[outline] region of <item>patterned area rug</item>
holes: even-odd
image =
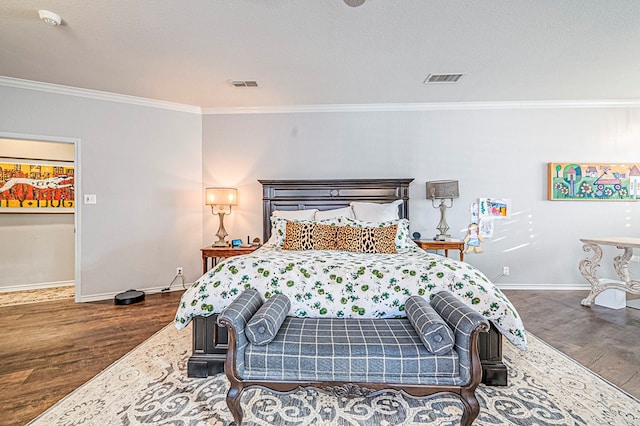
[[[30,290],[7,292],[0,293],[0,307],[52,301],[66,299],[73,299],[75,295],[75,288],[72,284],[71,286],[65,286]]]
[[[29,425],[228,425],[232,419],[225,402],[228,383],[223,373],[203,380],[186,378],[186,364],[191,348],[191,331],[187,329],[179,332],[170,324],[91,380],[32,421]],[[523,353],[509,344],[504,345],[505,359],[510,371],[508,387],[487,387],[481,384],[477,391],[482,411],[474,425],[640,425],[640,401],[625,393],[530,334],[529,349]],[[314,390],[304,390],[282,397],[262,390],[250,390],[243,393],[244,425],[420,425],[458,425],[462,411],[460,402],[455,397],[439,397],[423,400],[390,393],[373,397],[349,399],[330,396]]]

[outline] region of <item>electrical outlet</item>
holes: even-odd
[[[183,267],[177,267],[176,270],[176,275],[178,276],[182,276],[183,274]]]
[[[510,268],[507,266],[503,266],[503,269],[502,274],[505,276],[509,276],[510,272]]]
[[[640,262],[640,256],[636,255],[634,255],[631,257],[631,261],[634,262]]]

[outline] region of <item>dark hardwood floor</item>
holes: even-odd
[[[145,301],[134,305],[115,306],[112,299],[107,301],[86,303],[75,303],[71,300],[47,302],[5,307],[0,307],[0,328],[2,332],[0,347],[0,425],[24,425],[66,395],[87,381],[173,320],[182,290],[163,294],[146,295]]]
[[[533,291],[513,290],[504,292],[513,303],[523,319],[526,330],[632,395],[640,399],[640,310],[631,308],[615,310],[593,305],[589,307],[581,306],[580,301],[588,295],[588,291]],[[628,300],[635,297],[628,294]]]
[[[0,307],[0,326],[2,330],[0,349],[0,425],[23,425],[98,373],[170,322],[175,314],[181,292],[172,293],[148,295],[143,303],[127,306],[114,306],[112,301],[76,304],[71,301],[60,301],[18,306]],[[514,303],[524,320],[527,330],[640,399],[640,346],[638,342],[640,327],[640,310],[630,309],[614,310],[598,307],[588,308],[580,305],[580,300],[586,296],[586,291],[519,291],[504,291]]]

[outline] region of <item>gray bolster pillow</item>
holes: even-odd
[[[440,355],[448,353],[453,349],[454,343],[454,336],[452,331],[446,323],[426,300],[419,296],[410,296],[405,303],[405,309],[407,316],[415,329],[427,350],[431,353],[436,355]]]
[[[267,300],[250,319],[247,325],[245,332],[247,337],[252,344],[259,345],[265,345],[271,342],[275,337],[280,327],[284,321],[290,309],[291,304],[287,296],[283,294],[276,294]]]

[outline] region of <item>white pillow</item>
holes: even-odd
[[[317,211],[315,214],[315,220],[322,220],[331,219],[339,217],[346,217],[352,219],[356,218],[350,205],[349,207],[346,207],[337,209],[321,211]]]
[[[272,225],[270,237],[266,244],[278,245],[279,238],[276,234],[277,230],[274,226],[274,218],[281,218],[291,220],[314,220],[315,215],[318,209],[310,209],[306,210],[294,210],[288,211],[278,210],[274,210],[270,219]]]
[[[289,211],[275,210],[273,211],[272,216],[279,217],[291,220],[314,220],[315,215],[318,209],[309,209],[307,210],[293,210]]]
[[[350,205],[354,212],[356,219],[364,221],[376,222],[380,222],[399,219],[398,211],[398,207],[402,202],[402,200],[397,200],[393,202],[385,204],[361,202],[351,202]]]

